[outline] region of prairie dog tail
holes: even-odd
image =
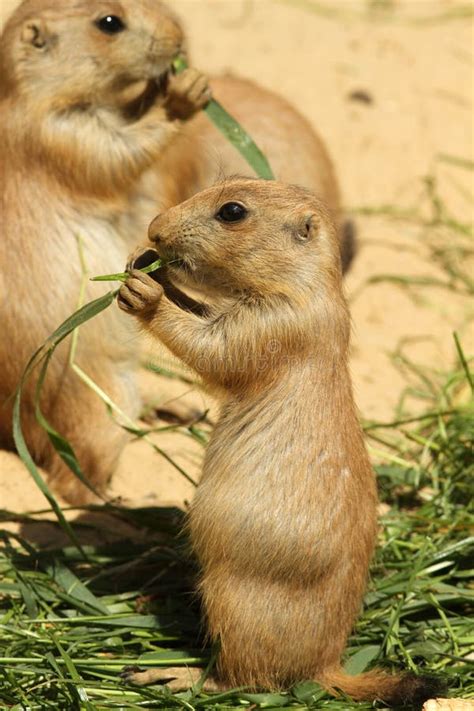
[[[340,667],[325,672],[316,680],[330,692],[337,694],[338,690],[342,691],[355,700],[379,700],[394,706],[405,705],[415,709],[428,699],[439,696],[443,689],[443,685],[438,679],[428,676],[417,676],[411,673],[404,673],[392,675],[378,669],[372,670],[368,672],[353,676],[346,674]]]

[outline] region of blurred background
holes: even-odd
[[[386,421],[421,410],[429,397],[430,388],[419,387],[423,379],[435,385],[458,358],[452,333],[457,332],[466,354],[473,353],[473,251],[472,232],[473,202],[473,4],[451,0],[320,0],[171,0],[188,34],[191,63],[212,75],[228,72],[255,80],[287,98],[308,118],[326,143],[335,165],[345,205],[356,223],[359,249],[346,283],[353,318],[352,369],[357,401],[364,419]],[[178,472],[139,441],[128,445],[111,493],[132,499],[150,497],[154,500],[181,502],[192,495],[192,488]],[[4,507],[16,510],[44,505],[14,454],[0,453],[0,484]],[[202,411],[213,405],[193,384],[144,374],[144,389],[153,391],[156,405],[164,409],[170,403]],[[160,436],[160,446],[190,473],[198,470],[202,449],[190,440],[170,434]],[[1,20],[19,3],[15,0],[0,0]],[[383,445],[373,456],[383,459]]]

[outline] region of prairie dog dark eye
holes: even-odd
[[[221,206],[221,207],[217,213],[216,216],[220,221],[225,222],[237,222],[242,220],[248,215],[247,211],[245,207],[239,203],[235,202],[228,202]]]
[[[117,16],[113,15],[107,15],[97,20],[95,23],[99,30],[100,30],[106,34],[116,34],[125,30],[125,25],[123,21]]]

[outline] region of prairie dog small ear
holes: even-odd
[[[31,19],[25,22],[23,25],[21,33],[21,39],[23,43],[28,44],[38,49],[44,49],[49,44],[50,38],[45,22],[41,19]]]
[[[319,217],[315,214],[303,214],[297,229],[295,232],[295,239],[299,242],[308,242],[316,237],[320,224]]]

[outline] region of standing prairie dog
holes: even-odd
[[[376,486],[355,407],[348,368],[349,312],[343,295],[336,232],[326,207],[309,192],[299,187],[257,180],[233,179],[210,188],[155,218],[148,233],[161,257],[170,262],[165,274],[157,272],[154,278],[133,268],[118,297],[121,309],[136,316],[143,329],[158,338],[199,375],[220,401],[220,415],[206,452],[202,476],[189,516],[190,540],[202,568],[199,585],[211,640],[221,640],[216,677],[209,687],[281,688],[312,678],[332,692],[342,691],[357,699],[382,699],[388,703],[413,703],[428,698],[433,688],[425,678],[412,675],[392,676],[378,669],[353,677],[343,672],[340,660],[362,601],[376,536]],[[173,687],[178,688],[189,679],[190,669],[171,669],[131,674],[137,684],[174,677]],[[203,284],[212,297],[206,306],[191,301],[179,287],[199,290]]]

